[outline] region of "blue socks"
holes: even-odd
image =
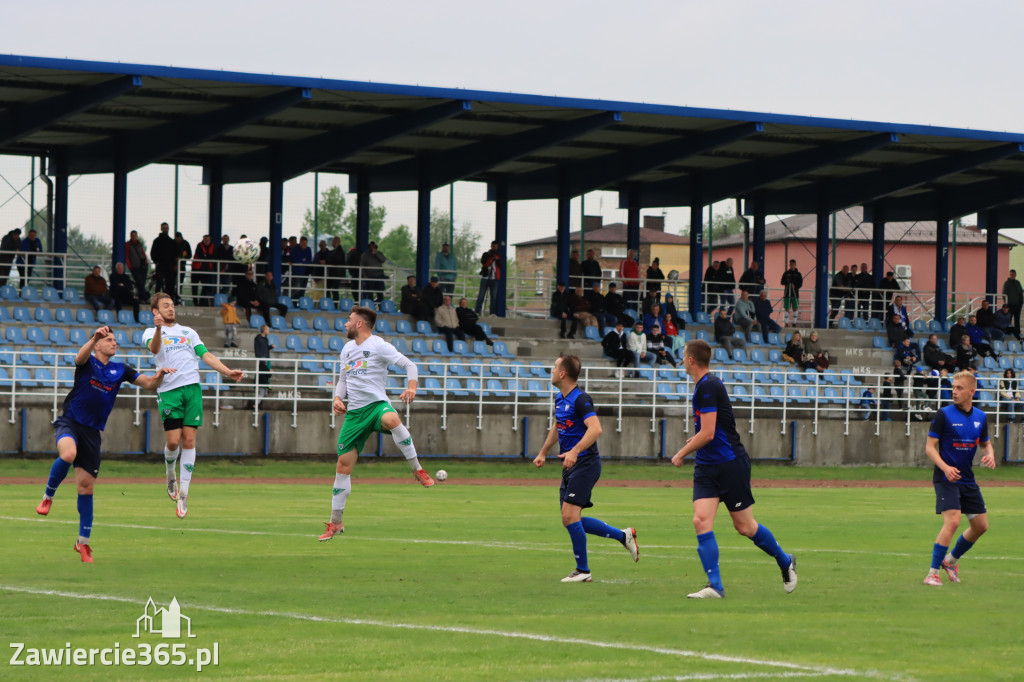
[[[723,589],[719,572],[719,551],[713,530],[709,532],[697,535],[698,546],[697,551],[703,567],[708,579],[708,584],[712,587],[721,592]]]
[[[933,552],[931,564],[931,568],[937,571],[941,566],[941,564],[947,552],[948,547],[935,543],[933,546]],[[959,547],[959,540],[958,545]]]
[[[566,527],[571,539],[573,551],[576,561],[576,567],[579,571],[589,573],[586,545],[586,534],[582,521],[578,521],[567,526]]]
[[[93,494],[86,495],[80,494],[78,496],[77,506],[80,518],[79,533],[79,544],[88,544],[93,520]]]
[[[51,467],[49,478],[45,490],[45,497],[52,498],[60,484],[65,479],[70,468],[71,464],[58,457]]]
[[[951,554],[955,560],[959,560],[959,558],[973,547],[974,543],[965,539],[964,535],[962,533],[957,541],[955,546]]]
[[[586,533],[614,539],[623,544],[625,540],[625,534],[623,530],[612,527],[600,520],[588,517],[582,517],[580,522],[583,529]]]
[[[761,550],[775,558],[780,568],[787,568],[793,559],[790,555],[784,552],[768,528],[759,524],[758,530],[751,539]]]

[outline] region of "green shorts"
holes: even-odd
[[[799,296],[788,296],[783,298],[783,310],[798,310],[799,306]]]
[[[381,425],[381,420],[384,414],[396,411],[387,401],[378,401],[347,412],[338,439],[337,451],[339,456],[354,449],[359,454],[370,435],[376,432],[382,432]]]
[[[175,388],[158,394],[157,401],[161,419],[165,430],[179,429],[185,426],[196,428],[202,426],[203,416],[202,395],[201,386],[197,383]]]

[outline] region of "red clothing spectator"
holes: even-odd
[[[627,301],[636,301],[639,297],[639,265],[636,259],[635,251],[631,249],[627,251],[627,257],[620,261],[618,273],[619,277],[622,281],[623,294]]]

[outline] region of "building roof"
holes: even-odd
[[[627,225],[623,223],[611,223],[597,229],[586,231],[586,243],[609,243],[625,245],[627,241]],[[689,237],[667,233],[661,230],[640,227],[640,244],[658,244],[689,245]],[[528,246],[557,243],[557,236],[550,236],[514,244],[516,248]],[[581,232],[577,231],[569,234],[570,242],[579,241]]]
[[[766,243],[786,241],[814,241],[816,237],[816,215],[802,214],[785,218],[766,225]],[[835,240],[842,242],[868,242],[872,241],[873,223],[863,221],[863,207],[852,207],[835,213]],[[937,228],[934,221],[886,222],[885,227],[885,238],[887,242],[920,243],[936,244]],[[974,226],[961,226],[956,232],[957,245],[986,244],[987,235]],[[715,248],[742,244],[743,234],[735,234],[714,241]],[[1000,236],[1000,245],[1014,246],[1019,242]],[[953,238],[953,229],[951,224],[949,238]]]

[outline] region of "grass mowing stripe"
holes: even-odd
[[[593,678],[573,682],[678,682],[701,681],[734,680],[749,680],[811,678],[816,678],[842,676],[848,676],[846,672],[837,671],[835,672],[784,672],[720,674],[710,673],[699,673],[683,675],[620,679],[616,678]]]
[[[266,617],[339,624],[486,636],[612,649],[649,653],[719,662],[779,668],[831,676],[876,676],[872,673],[847,669],[824,668],[782,661],[734,656],[654,646],[603,641],[481,628],[427,625],[355,618],[335,618],[291,612],[240,609],[182,602],[180,607],[233,615]],[[80,594],[72,592],[0,584],[0,590],[33,595],[116,602],[145,605],[146,601],[121,596],[94,594]]]

